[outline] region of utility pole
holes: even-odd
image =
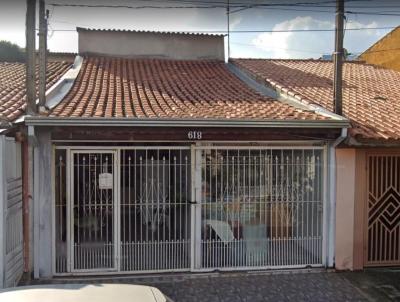
[[[227,60],[229,61],[230,53],[230,0],[227,0],[227,34],[227,56],[228,56]]]
[[[36,106],[36,80],[35,71],[36,67],[35,40],[36,13],[36,0],[26,0],[27,7],[26,16],[26,96],[27,96],[26,100],[27,104],[26,109],[26,113],[29,115],[33,115],[37,113]]]
[[[46,103],[46,79],[47,57],[47,29],[48,13],[45,8],[45,0],[39,0],[39,59],[39,112],[46,109],[44,107]]]
[[[335,37],[335,41],[334,64],[334,110],[337,115],[342,115],[342,76],[344,53],[343,43],[344,33],[344,0],[336,0],[336,14]]]

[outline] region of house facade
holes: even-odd
[[[55,100],[51,96],[47,100],[48,113],[38,116],[26,117],[24,121],[35,144],[34,199],[34,273],[35,278],[99,274],[125,274],[167,272],[203,272],[207,271],[323,267],[334,266],[332,187],[334,144],[338,144],[349,125],[348,120],[318,107],[311,107],[278,96],[229,64],[219,55],[224,36],[180,34],[179,40],[186,43],[171,43],[164,33],[101,31],[79,29],[82,63],[70,88]],[[146,40],[148,34],[164,53],[143,57],[142,49],[131,48],[129,53],[114,55],[127,34]],[[113,40],[106,48],[87,48],[86,37],[93,46],[97,38],[102,44],[110,34]],[[204,55],[191,51],[202,39],[209,43]]]
[[[347,269],[355,270],[377,266],[400,266],[400,211],[399,184],[400,168],[398,164],[400,154],[399,135],[400,127],[398,121],[400,110],[398,103],[400,96],[400,72],[373,65],[357,62],[348,62],[344,64],[343,105],[343,116],[349,119],[351,124],[347,137],[336,149],[336,175],[337,183],[336,190],[335,267],[342,270]],[[333,111],[333,92],[332,88],[333,70],[333,63],[319,60],[234,60],[233,62],[253,77],[278,91],[292,95],[299,101],[309,104],[316,104]]]
[[[79,54],[73,63],[49,62],[46,110],[35,116],[24,116],[24,92],[12,97],[17,89],[4,90],[5,101],[2,110],[13,114],[7,137],[23,143],[20,156],[17,148],[13,156],[22,160],[13,171],[22,171],[15,175],[22,187],[15,186],[15,192],[4,197],[22,196],[18,225],[22,224],[15,249],[24,249],[24,262],[14,254],[15,263],[25,263],[25,271],[33,273],[34,278],[174,272],[196,272],[327,267],[342,269],[361,269],[368,266],[398,265],[399,204],[397,199],[398,159],[397,88],[400,73],[361,63],[346,63],[344,68],[343,117],[333,113],[333,66],[332,62],[313,60],[233,60],[224,62],[224,36],[86,29],[79,28]],[[9,286],[17,282],[22,270],[16,269],[17,274],[4,285]],[[3,234],[12,228],[3,222]],[[8,163],[7,157],[2,156],[2,164]]]

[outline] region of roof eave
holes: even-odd
[[[80,117],[72,118],[48,117],[25,116],[25,124],[29,126],[88,126],[99,127],[104,126],[127,127],[215,127],[238,127],[261,128],[350,128],[350,123],[346,120],[283,120],[267,119],[261,120],[227,119],[160,119],[150,118],[146,119],[130,118],[84,118]]]
[[[348,136],[346,140],[344,141],[342,146],[344,147],[359,148],[399,148],[400,146],[400,141],[399,139],[389,138],[386,139],[382,138],[360,137]]]

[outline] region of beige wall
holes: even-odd
[[[341,270],[346,270],[354,268],[353,267],[354,235],[354,205],[355,195],[356,149],[336,149],[336,162],[337,170],[336,179],[337,183],[336,202],[336,214],[335,257],[335,268]]]
[[[224,60],[225,49],[224,48],[224,36],[218,36],[197,35],[181,34],[169,34],[146,32],[112,31],[100,31],[79,29],[79,53],[83,54],[87,53],[107,55],[114,55],[128,57],[147,57],[164,58],[182,60],[188,60],[205,59]]]
[[[383,67],[395,70],[400,71],[400,47],[399,49],[400,41],[400,27],[398,27],[383,38],[375,44],[369,49],[361,55],[360,54],[360,59],[365,61],[370,64],[373,64],[383,66]]]

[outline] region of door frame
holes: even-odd
[[[135,271],[123,271],[120,269],[121,263],[120,255],[121,251],[120,240],[121,232],[120,215],[121,211],[120,204],[121,193],[119,188],[121,184],[121,169],[120,165],[121,161],[121,150],[128,149],[185,149],[190,150],[191,174],[191,183],[190,228],[191,239],[190,248],[190,266],[183,271],[195,272],[209,271],[214,269],[207,269],[201,268],[201,176],[201,163],[202,159],[201,154],[202,150],[213,149],[311,149],[322,150],[323,154],[322,204],[323,208],[322,227],[322,265],[316,265],[316,267],[326,266],[327,245],[330,240],[328,238],[327,221],[327,217],[329,209],[328,204],[328,194],[329,188],[327,183],[329,170],[330,168],[327,164],[328,157],[327,146],[323,144],[317,145],[297,144],[293,142],[289,145],[281,143],[275,144],[265,143],[256,146],[252,145],[245,145],[241,141],[231,145],[227,143],[214,145],[209,143],[205,144],[199,143],[193,143],[189,146],[176,144],[168,146],[159,145],[147,146],[144,143],[137,146],[129,146],[125,145],[117,146],[111,146],[53,145],[52,175],[53,183],[52,187],[53,195],[53,261],[52,267],[53,275],[59,276],[72,275],[120,274],[135,274]],[[73,182],[73,155],[79,153],[109,153],[114,154],[114,190],[113,194],[114,198],[114,267],[111,269],[100,269],[80,270],[73,269],[73,234],[71,225],[72,213],[72,201],[73,191],[71,178]],[[55,177],[55,150],[65,150],[66,154],[66,193],[67,211],[66,215],[67,227],[67,272],[59,273],[56,272],[56,260],[55,219],[55,185],[54,181]],[[225,268],[221,270],[229,271],[236,270],[283,269],[288,267],[267,267]],[[169,270],[168,272],[182,271],[183,270]],[[296,267],[292,266],[291,268],[302,268],[303,266]],[[154,273],[154,271],[150,271],[147,273]],[[137,273],[145,273],[141,271]]]

